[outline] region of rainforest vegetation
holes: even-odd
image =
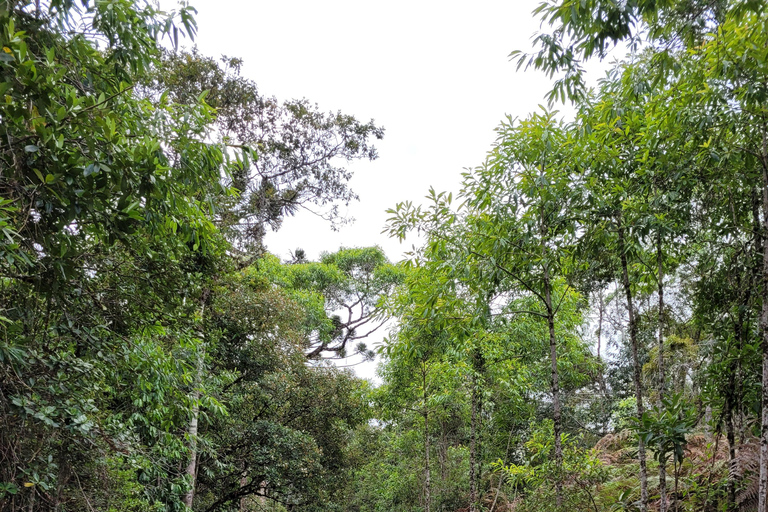
[[[532,14],[543,23],[532,53],[512,52],[513,62],[552,77],[548,108],[502,122],[483,163],[466,171],[458,194],[430,190],[423,204],[394,204],[383,235],[416,243],[403,262],[394,263],[377,247],[331,248],[314,262],[298,249],[287,262],[269,253],[264,237],[288,216],[307,208],[336,224],[345,222],[341,207],[358,198],[350,186],[350,161],[376,158],[383,127],[340,112],[326,112],[307,100],[286,101],[262,94],[235,57],[212,58],[181,46],[196,36],[195,9],[183,3],[173,12],[140,0],[1,0],[0,5],[0,511],[340,511],[353,512],[768,511],[768,7],[759,0],[547,0]],[[628,51],[593,88],[587,85],[584,62],[604,58],[617,44]],[[351,355],[380,362],[375,385],[334,363]],[[571,120],[556,111],[561,102],[576,108]],[[386,332],[384,342],[373,344],[373,332]]]

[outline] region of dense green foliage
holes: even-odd
[[[192,7],[167,14],[140,0],[13,1],[0,4],[0,511],[333,511],[366,512],[630,510],[689,511],[765,511],[768,480],[768,12],[762,2],[719,0],[651,1],[551,0],[535,11],[552,30],[536,37],[537,52],[517,59],[557,77],[549,98],[573,101],[577,114],[568,123],[550,109],[502,122],[484,164],[466,172],[458,195],[430,190],[425,206],[401,203],[392,210],[386,233],[401,240],[416,232],[420,242],[400,265],[392,265],[380,248],[343,248],[310,262],[299,249],[287,263],[265,251],[264,236],[301,207],[342,222],[337,207],[355,199],[345,161],[377,158],[372,143],[384,130],[341,113],[326,114],[305,100],[281,102],[239,74],[241,61],[161,47],[196,33]],[[332,359],[377,357],[366,338],[389,322],[390,332],[380,348],[379,386],[335,366]],[[623,41],[633,50],[590,90],[585,89],[581,63]]]
[[[394,494],[385,478],[373,492],[365,479],[357,492],[390,498],[388,504],[364,502],[360,510],[456,510],[444,493],[453,483],[465,488],[462,510],[764,510],[768,484],[768,285],[768,149],[765,123],[768,15],[763,2],[632,2],[552,0],[536,10],[552,31],[536,36],[537,51],[533,55],[512,54],[522,66],[533,66],[557,77],[549,99],[571,99],[577,108],[576,119],[567,123],[548,110],[500,125],[497,141],[482,166],[467,172],[456,202],[450,194],[430,191],[426,207],[401,202],[392,212],[388,233],[402,239],[414,230],[425,240],[406,263],[412,270],[391,310],[400,320],[386,353],[383,389],[402,397],[410,409],[391,398],[381,404],[384,443],[369,464],[376,464],[408,437],[419,446],[390,470],[409,484]],[[603,55],[619,41],[635,50],[590,91],[584,87],[582,60]],[[468,483],[450,477],[456,470],[468,472]],[[456,417],[449,428],[442,422],[448,410]],[[446,452],[462,455],[444,467]]]
[[[301,101],[277,106],[257,95],[254,84],[235,77],[227,79],[245,92],[236,101],[208,89],[202,76],[219,68],[198,54],[164,55],[160,39],[195,35],[194,10],[184,6],[176,13],[163,13],[144,2],[55,0],[45,4],[22,1],[3,2],[0,14],[1,166],[0,230],[0,510],[185,510],[232,510],[263,500],[324,510],[336,508],[345,486],[347,433],[367,420],[364,381],[315,359],[326,353],[372,355],[362,343],[364,325],[376,326],[380,299],[401,278],[378,248],[340,250],[315,263],[283,264],[260,248],[264,230],[298,205],[331,206],[355,197],[346,184],[350,174],[331,159],[375,158],[369,137],[381,137],[382,129],[341,114],[325,115]],[[251,116],[269,102],[271,125],[246,126],[231,119],[232,115]],[[247,241],[236,225],[246,217],[256,221]],[[279,142],[280,133],[301,131],[293,148]],[[238,124],[236,138],[221,129],[229,121]],[[157,77],[185,77],[186,82],[160,83]],[[263,205],[276,194],[283,198],[277,206]],[[265,192],[255,201],[251,184]],[[336,311],[349,306],[348,317],[339,318]]]

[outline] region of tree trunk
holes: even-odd
[[[601,291],[598,297],[599,301],[598,306],[599,319],[597,334],[597,359],[601,361],[601,342],[603,325],[604,319],[604,315],[606,307],[605,299],[603,295],[603,291]]]
[[[760,451],[760,465],[758,495],[758,511],[763,512],[768,511],[768,406],[768,250],[763,247],[762,290],[762,308],[760,320],[762,359],[762,394],[761,403],[762,409]],[[763,177],[762,197],[763,215],[763,234],[768,233],[768,134],[764,133],[763,138],[763,167],[762,171]]]
[[[602,343],[602,335],[604,319],[607,306],[606,300],[602,290],[598,296],[598,310],[599,316],[598,320],[597,341],[597,356],[598,362],[602,363],[601,355]],[[597,375],[598,384],[603,395],[607,398],[609,393],[605,380],[604,372],[601,365],[601,368]]]
[[[243,495],[240,499],[239,504],[239,511],[242,512],[246,512],[247,502],[247,497]],[[243,475],[240,480],[240,486],[241,488],[246,486],[248,481],[247,476]]]
[[[187,432],[188,433],[190,454],[188,463],[185,473],[188,477],[190,484],[190,488],[183,497],[182,502],[191,510],[194,497],[197,469],[197,449],[198,429],[200,390],[202,380],[203,366],[205,355],[204,342],[205,344],[205,337],[202,327],[199,333],[200,339],[200,344],[197,348],[196,359],[196,374],[191,395],[192,407],[191,416]],[[207,289],[202,292],[200,314],[200,322],[204,318],[205,306],[210,290]]]
[[[190,484],[190,488],[185,494],[183,498],[183,502],[187,507],[191,509],[194,496],[194,492],[197,469],[197,442],[198,428],[199,406],[200,393],[198,389],[199,385],[199,380],[201,369],[198,372],[195,385],[196,389],[192,393],[191,397],[193,404],[191,417],[188,428],[189,446],[190,452],[188,464],[185,473],[189,478]]]
[[[728,443],[729,459],[729,467],[733,466],[736,457],[735,444],[735,435],[733,419],[732,393],[730,390],[726,392],[725,406],[723,411],[726,429],[726,434]],[[729,472],[727,484],[727,506],[726,510],[731,511],[736,510],[735,489],[735,483],[734,478]]]
[[[663,268],[662,239],[660,231],[657,234],[657,258],[658,302],[658,349],[659,407],[661,409],[665,391],[664,343],[663,332],[664,334],[664,290],[663,281],[664,277]],[[660,503],[659,512],[666,512],[667,508],[666,483],[666,465],[664,460],[661,460],[659,466],[659,483]]]
[[[431,506],[431,484],[430,461],[429,425],[428,411],[425,409],[424,413],[425,429],[424,439],[425,445],[425,512],[430,512]]]
[[[442,483],[444,484],[447,477],[447,457],[448,443],[445,425],[445,423],[441,418],[440,423],[440,439],[438,449],[438,455],[440,467],[440,474]]]
[[[551,376],[550,381],[553,400],[553,426],[555,458],[557,475],[555,479],[556,501],[556,510],[561,511],[563,507],[562,471],[563,467],[561,411],[558,368],[557,367],[557,348],[555,328],[555,312],[552,302],[552,292],[549,256],[549,251],[547,243],[549,227],[546,221],[545,211],[540,211],[539,225],[541,237],[541,245],[543,265],[543,280],[545,305],[547,317],[550,353],[550,364]]]
[[[733,464],[736,457],[736,439],[734,423],[734,415],[739,413],[739,383],[739,362],[745,334],[744,323],[744,308],[740,307],[734,326],[734,335],[736,344],[734,356],[728,350],[727,355],[730,359],[727,385],[723,414],[725,423],[729,454],[729,464]],[[736,484],[733,476],[729,472],[727,487],[727,511],[736,510],[735,490]],[[737,281],[737,285],[740,290],[740,306],[747,302],[740,277]]]
[[[679,465],[677,459],[673,457],[674,484],[674,506],[675,512],[678,512],[679,508],[679,501],[678,497],[679,489]]]
[[[546,304],[550,351],[551,377],[551,389],[553,397],[553,416],[554,438],[555,460],[558,474],[555,481],[556,491],[556,506],[558,510],[562,510],[563,502],[562,475],[563,458],[561,434],[562,430],[561,421],[561,410],[559,384],[559,378],[557,366],[557,347],[556,343],[554,310],[552,305],[551,292],[551,286],[548,266],[545,265],[544,274],[544,287]]]
[[[431,512],[431,483],[430,460],[430,447],[429,424],[428,398],[427,387],[427,369],[425,363],[422,368],[423,386],[423,407],[424,429],[424,447],[425,465],[424,469],[425,477],[425,512]]]
[[[641,382],[640,364],[638,352],[637,326],[629,277],[624,230],[621,217],[618,218],[618,248],[620,255],[622,270],[622,280],[626,298],[629,320],[629,330],[634,370],[633,374],[635,391],[637,403],[637,418],[641,418],[644,412],[642,383]],[[640,470],[641,498],[641,512],[646,512],[648,508],[648,490],[645,445],[643,439],[638,438],[638,455]]]
[[[476,469],[477,459],[477,448],[476,444],[477,430],[478,402],[479,400],[477,387],[478,385],[476,373],[472,375],[471,404],[470,446],[470,512],[478,512],[477,506],[478,498],[478,490]]]

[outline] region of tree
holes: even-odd
[[[494,281],[532,295],[542,301],[545,313],[523,312],[541,317],[547,321],[551,369],[550,387],[553,399],[554,455],[557,467],[562,467],[560,379],[558,369],[558,337],[555,329],[556,317],[562,297],[555,296],[555,287],[568,273],[568,252],[575,239],[573,217],[578,197],[571,194],[572,176],[568,164],[566,135],[550,113],[534,116],[516,126],[511,123],[500,128],[499,140],[486,165],[475,175],[467,176],[466,194],[474,209],[472,220],[478,233],[470,250],[479,263],[490,267]],[[563,506],[562,483],[558,476],[556,497],[558,510]],[[568,293],[566,286],[559,294]]]
[[[311,354],[320,340],[328,343],[339,338],[339,320],[333,315],[340,305],[334,301],[354,296],[364,315],[369,315],[375,303],[400,276],[378,248],[346,249],[323,255],[322,262],[284,264],[271,254],[264,256],[243,270],[222,274],[211,291],[204,329],[208,334],[205,383],[211,393],[228,411],[228,415],[202,416],[198,434],[198,477],[190,505],[199,510],[220,510],[237,505],[243,510],[259,500],[279,503],[285,506],[324,510],[341,501],[348,465],[345,456],[348,433],[358,427],[368,416],[365,385],[348,372],[337,370],[325,360]],[[366,356],[368,349],[357,347]]]
[[[518,69],[532,67],[543,71],[550,77],[562,74],[553,84],[553,88],[547,95],[550,101],[570,99],[577,102],[586,98],[587,92],[582,63],[591,58],[605,59],[611,48],[625,42],[633,52],[645,45],[655,49],[653,73],[663,75],[678,65],[672,55],[677,50],[694,47],[704,41],[712,28],[721,24],[731,12],[737,15],[764,12],[764,7],[759,1],[731,2],[727,0],[673,0],[661,2],[642,0],[630,0],[621,4],[608,0],[543,0],[533,12],[545,24],[552,28],[551,32],[535,35],[534,44],[539,48],[530,55],[515,49],[510,56],[518,61]]]
[[[250,372],[260,376],[248,359],[243,369],[220,354],[219,292],[232,281],[231,272],[252,260],[232,257],[232,245],[222,229],[233,181],[254,158],[255,139],[216,141],[211,138],[224,114],[207,103],[202,89],[193,96],[153,88],[150,73],[171,66],[160,50],[160,38],[167,36],[177,45],[180,34],[195,34],[191,7],[167,15],[148,4],[123,0],[100,2],[55,0],[44,5],[23,1],[5,2],[0,9],[0,87],[3,91],[0,195],[3,240],[0,244],[0,387],[0,507],[4,510],[114,509],[139,510],[160,507],[173,511],[199,503],[194,493],[211,451],[210,425],[223,425],[238,378]],[[348,116],[324,116],[300,101],[279,108],[305,131],[294,156],[280,141],[280,123],[261,141],[272,141],[273,159],[298,162],[311,153],[320,159],[294,172],[296,198],[325,204],[353,197],[346,187],[347,171],[329,160],[334,157],[376,156],[366,137],[382,134],[373,124],[361,125]],[[335,269],[334,298],[342,301],[359,292],[366,319],[388,285],[381,251],[360,251],[345,270]],[[319,459],[303,460],[319,474],[343,460],[342,427],[321,422],[325,414],[316,414],[311,424],[254,431],[286,438],[325,454]],[[341,387],[329,404],[350,403],[346,418],[353,429],[361,414],[352,399],[358,382],[330,370],[305,368],[309,339],[302,337],[292,361],[305,404],[311,403],[306,389]],[[320,315],[302,325],[330,335],[333,322],[320,297]],[[319,477],[300,492],[331,493]],[[304,430],[334,432],[325,438],[295,433]],[[344,333],[344,343],[355,337],[351,322]],[[249,326],[276,323],[262,315]],[[312,371],[325,371],[329,378],[308,378]],[[328,188],[311,180],[318,170]],[[351,284],[358,272],[369,281]],[[330,143],[338,135],[341,146]]]
[[[277,284],[283,287],[291,297],[310,311],[305,328],[307,338],[306,353],[309,360],[320,360],[324,358],[344,358],[358,354],[368,361],[375,355],[366,345],[364,340],[383,326],[386,320],[384,312],[386,300],[403,278],[403,272],[396,266],[390,263],[380,247],[362,248],[343,248],[335,252],[323,253],[318,262],[305,261],[283,266],[275,256],[268,256],[258,260],[251,270],[260,273],[264,273]]]
[[[385,387],[379,390],[381,402],[387,416],[399,419],[402,413],[414,412],[420,415],[423,422],[423,500],[425,512],[431,512],[433,499],[431,463],[431,442],[430,420],[436,411],[439,401],[435,395],[442,392],[443,396],[438,398],[445,400],[446,396],[444,388],[446,381],[456,380],[455,368],[451,368],[441,357],[441,349],[445,348],[446,339],[438,333],[416,327],[403,325],[397,335],[397,340],[391,340],[385,351],[387,358]],[[412,407],[413,401],[420,405]]]
[[[238,190],[238,194],[225,200],[217,217],[217,224],[239,249],[261,251],[266,228],[278,229],[284,215],[292,215],[300,208],[315,210],[335,224],[346,220],[339,214],[338,203],[346,204],[358,198],[348,185],[352,173],[339,162],[377,158],[377,152],[370,140],[383,138],[384,129],[375,125],[373,120],[363,124],[352,116],[340,113],[324,113],[305,99],[285,101],[262,95],[253,81],[240,76],[241,59],[223,57],[220,62],[193,51],[189,52],[171,52],[166,54],[147,86],[147,94],[156,96],[164,93],[180,104],[194,104],[203,93],[207,103],[216,109],[215,137],[232,148],[246,147],[254,149],[258,157],[241,159],[229,178],[228,185]]]
[[[3,303],[2,388],[2,480],[12,497],[6,506],[45,510],[66,507],[83,508],[88,500],[106,508],[111,500],[134,507],[131,486],[148,484],[142,502],[176,504],[184,483],[176,472],[164,470],[183,457],[184,449],[172,436],[191,404],[176,390],[183,389],[190,371],[179,345],[194,345],[192,313],[178,291],[194,293],[206,274],[190,269],[215,258],[221,247],[210,219],[210,198],[223,192],[218,178],[228,160],[219,147],[205,142],[205,129],[212,121],[211,109],[201,102],[184,106],[165,101],[154,104],[135,95],[135,81],[159,56],[159,38],[165,34],[177,38],[180,31],[195,34],[191,8],[180,11],[181,31],[172,16],[132,2],[82,2],[52,1],[41,11],[28,2],[6,2],[0,15],[2,58],[2,183],[4,241],[0,251]],[[137,476],[155,471],[163,483],[137,482]],[[144,372],[138,382],[122,380],[131,368]],[[142,311],[132,303],[134,293],[144,297]],[[168,337],[184,340],[178,345],[166,342]],[[96,475],[103,473],[105,485],[97,484]],[[174,397],[172,407],[162,402],[169,396]]]
[[[546,321],[549,346],[550,383],[554,424],[554,455],[557,466],[562,467],[561,433],[562,429],[562,412],[558,364],[558,336],[556,329],[560,307],[570,291],[565,279],[569,269],[569,254],[576,240],[575,217],[580,198],[571,186],[573,177],[569,159],[567,134],[551,113],[534,116],[518,125],[510,121],[499,129],[499,140],[486,165],[466,175],[462,195],[466,200],[461,216],[450,209],[451,195],[429,193],[433,203],[427,211],[402,203],[393,212],[389,232],[402,237],[413,226],[428,234],[427,244],[419,256],[424,258],[423,264],[434,269],[438,277],[432,277],[424,287],[410,292],[420,306],[416,317],[432,322],[437,318],[453,318],[453,328],[462,324],[465,339],[478,339],[490,328],[492,315],[529,315]],[[518,310],[513,307],[513,299],[523,296],[541,302],[541,310],[534,306]],[[472,357],[476,375],[486,362],[481,350]],[[557,508],[563,507],[562,481],[557,478]],[[471,487],[471,505],[476,500],[475,489]]]

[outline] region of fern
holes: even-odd
[[[759,476],[759,462],[760,458],[759,449],[759,444],[754,438],[745,443],[740,445],[735,458],[731,463],[730,468],[730,478],[736,482],[737,489],[736,496],[736,504],[740,512],[756,512],[758,504]]]

